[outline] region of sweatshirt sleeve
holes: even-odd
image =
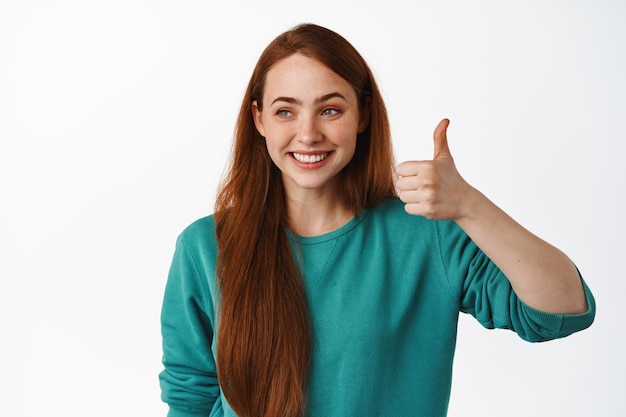
[[[523,339],[532,342],[540,342],[564,337],[591,326],[595,316],[595,300],[586,283],[581,279],[584,289],[588,307],[587,312],[580,314],[554,314],[539,311],[527,305],[517,297],[505,275],[497,267],[454,222],[439,222],[436,227],[445,274],[453,293],[459,297],[460,311],[471,314],[486,328],[497,328],[513,330]]]
[[[202,263],[201,255],[187,243],[183,233],[178,240],[165,291],[161,315],[161,323],[163,346],[163,361],[164,369],[159,376],[162,393],[162,400],[169,405],[168,417],[191,417],[208,416],[220,395],[215,362],[211,348],[213,339],[213,304],[210,297],[206,277],[200,273],[204,269],[199,267]]]

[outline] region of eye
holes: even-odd
[[[336,115],[340,113],[340,110],[335,108],[327,108],[322,111],[322,115],[327,116],[332,116]]]
[[[278,109],[275,114],[279,117],[282,118],[287,118],[291,116],[292,116],[292,112],[288,110],[282,109]]]

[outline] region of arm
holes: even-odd
[[[211,348],[213,338],[212,313],[212,303],[197,266],[198,262],[189,249],[183,235],[178,240],[165,291],[161,317],[163,345],[163,361],[164,369],[159,376],[163,399],[170,407],[168,417],[192,417],[209,415],[219,397],[220,393],[215,363]]]
[[[449,122],[445,119],[438,124],[434,134],[435,151],[433,161],[411,161],[400,164],[397,168],[398,179],[396,187],[408,213],[438,220],[454,220],[476,244],[504,273],[517,295],[528,305],[538,310],[550,313],[584,313],[588,308],[581,280],[574,265],[564,253],[531,233],[520,225],[481,193],[470,185],[459,175],[448,147],[446,132]]]

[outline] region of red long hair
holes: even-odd
[[[320,61],[352,85],[359,101],[360,111],[365,111],[368,102],[371,113],[368,127],[358,136],[355,156],[342,172],[343,204],[357,215],[362,209],[375,206],[383,200],[395,195],[393,176],[394,163],[387,112],[371,71],[364,60],[351,44],[335,32],[316,25],[307,24],[298,26],[280,35],[267,46],[254,69],[238,116],[230,165],[217,196],[215,214],[218,249],[217,273],[220,292],[217,340],[217,370],[222,391],[233,410],[242,417],[299,417],[305,414],[306,386],[311,356],[311,329],[303,282],[286,234],[286,201],[280,172],[270,158],[264,140],[255,127],[252,115],[252,104],[255,100],[262,111],[266,75],[273,65],[292,54],[300,53]]]

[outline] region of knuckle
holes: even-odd
[[[430,184],[425,184],[423,187],[422,191],[423,199],[430,204],[433,204],[437,199],[437,189],[434,185]]]

